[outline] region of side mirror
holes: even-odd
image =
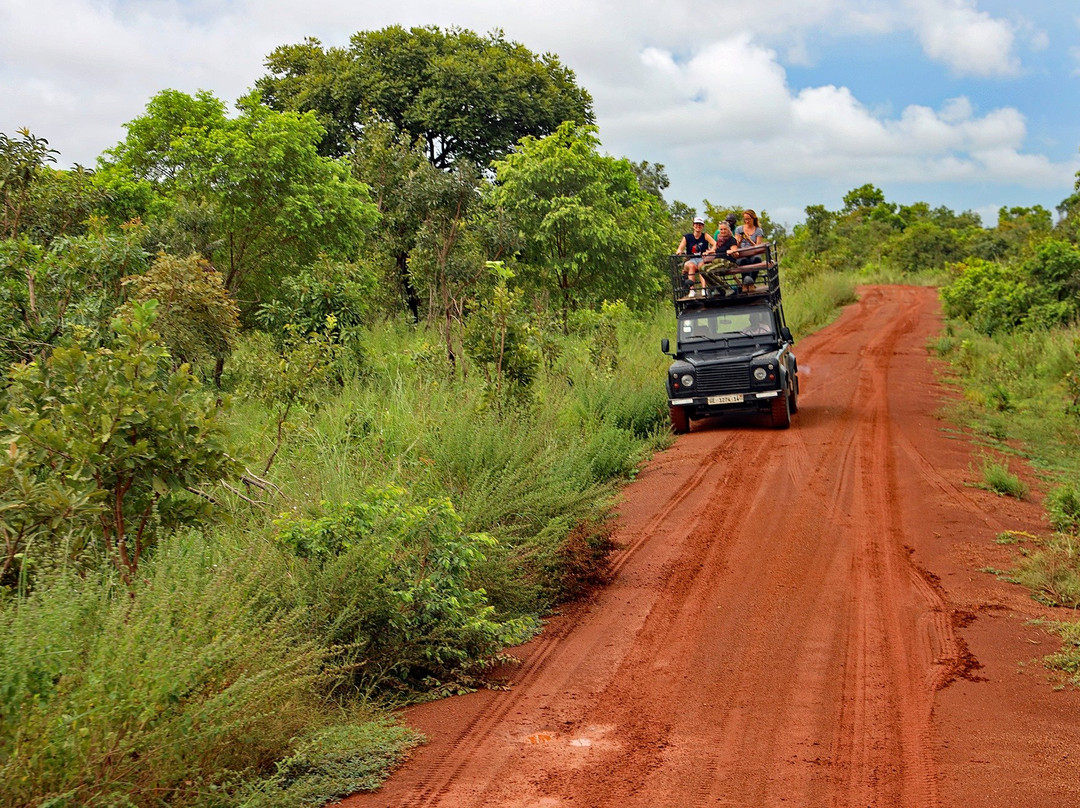
[[[781,335],[786,342],[790,343],[794,342],[792,334],[788,327],[784,326],[781,330]]]
[[[661,343],[661,349],[664,354],[666,354],[669,352],[670,344],[668,338],[662,338]]]

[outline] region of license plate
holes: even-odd
[[[733,394],[727,395],[711,396],[707,398],[707,403],[710,405],[717,405],[743,403],[744,398],[742,394]]]

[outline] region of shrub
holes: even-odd
[[[408,750],[422,739],[418,734],[385,718],[333,726],[319,731],[302,741],[291,755],[278,763],[276,773],[250,788],[242,803],[247,808],[296,808],[300,806],[318,807],[340,800],[356,792],[374,790],[382,783],[388,771],[403,761]]]
[[[1075,609],[1080,607],[1080,548],[1075,535],[1057,534],[1047,541],[1045,546],[1020,560],[1013,580],[1031,589],[1037,599],[1045,603]]]
[[[521,294],[510,290],[504,281],[496,286],[489,300],[483,301],[477,311],[470,315],[466,324],[464,339],[464,351],[478,367],[484,378],[489,399],[499,408],[508,403],[527,401],[534,380],[540,368],[540,355],[534,330],[520,311]]]
[[[1016,475],[1010,472],[1007,464],[999,463],[988,457],[984,457],[982,468],[984,487],[1000,495],[1006,495],[1021,499],[1027,496],[1029,490],[1027,485]]]
[[[1058,531],[1076,533],[1080,527],[1080,492],[1075,485],[1067,484],[1052,489],[1045,498],[1045,506],[1048,512],[1053,528]]]
[[[311,520],[289,516],[281,520],[278,541],[308,563],[308,610],[327,644],[338,648],[356,686],[366,689],[402,685],[418,689],[462,680],[469,670],[507,645],[523,640],[533,628],[532,620],[497,620],[483,590],[469,586],[469,575],[496,543],[489,535],[464,533],[461,521],[448,499],[434,500],[422,505],[408,505],[403,488],[370,489],[362,500],[329,507],[325,515]]]
[[[282,348],[290,341],[289,327],[293,333],[304,335],[326,331],[328,318],[332,318],[334,335],[340,344],[358,347],[360,327],[368,317],[377,280],[370,270],[358,265],[330,261],[324,258],[321,262],[281,280],[280,289],[275,298],[259,307],[255,318]]]
[[[967,319],[975,329],[987,335],[1012,330],[1022,323],[1026,314],[1038,300],[1038,292],[1027,275],[1010,266],[980,259],[970,259],[950,266],[955,276],[952,282],[942,288],[940,293],[947,316]]]
[[[132,307],[130,322],[118,318],[112,323],[116,336],[112,346],[91,351],[80,347],[58,348],[43,360],[12,368],[0,417],[0,445],[7,447],[6,459],[0,459],[0,477],[21,481],[30,512],[47,516],[55,535],[79,534],[131,580],[143,555],[162,531],[207,516],[207,501],[190,492],[234,473],[236,464],[228,456],[215,402],[184,367],[172,371],[167,351],[156,342],[156,334],[150,330],[156,305],[152,302]],[[7,546],[6,557],[27,551],[26,526],[10,505],[0,512],[0,531],[6,538],[22,535],[21,546]],[[55,544],[37,551],[53,553],[59,548]]]
[[[135,302],[157,301],[155,328],[168,348],[175,365],[225,357],[235,344],[240,326],[238,306],[226,290],[221,276],[206,260],[193,256],[183,260],[162,253],[145,273],[128,277],[123,283],[133,288]]]

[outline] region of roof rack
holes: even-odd
[[[762,302],[772,305],[780,305],[779,263],[775,245],[768,243],[740,250],[740,258],[754,257],[759,259],[758,263],[740,265],[718,256],[705,256],[706,260],[698,270],[707,282],[704,291],[699,287],[691,288],[683,269],[685,263],[690,257],[686,255],[671,255],[669,261],[669,272],[672,284],[673,303],[678,314],[689,308],[714,308],[718,306]],[[743,283],[747,275],[752,278],[753,283]]]

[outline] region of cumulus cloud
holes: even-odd
[[[969,98],[961,96],[944,101],[938,108],[913,103],[892,116],[872,111],[845,86],[827,85],[791,90],[774,51],[755,44],[748,35],[740,34],[705,47],[691,58],[680,62],[672,54],[653,47],[639,54],[642,63],[652,74],[651,92],[656,101],[606,115],[605,129],[619,139],[667,140],[676,155],[693,155],[717,174],[733,177],[753,175],[774,181],[827,175],[832,181],[930,183],[944,181],[1014,183],[1030,187],[1059,187],[1077,166],[1056,163],[1043,156],[1022,153],[1028,128],[1021,112],[1008,106],[980,113]]]
[[[923,48],[929,57],[948,66],[958,75],[993,76],[1010,76],[1019,73],[1020,63],[1014,52],[1013,24],[978,10],[972,0],[906,0],[915,31]]]
[[[346,45],[351,33],[394,24],[460,26],[484,32],[499,28],[534,51],[556,53],[594,96],[603,141],[611,153],[665,163],[674,185],[695,185],[706,170],[718,188],[737,183],[771,183],[778,198],[800,183],[815,202],[822,183],[917,182],[1003,183],[1032,188],[1066,188],[1079,167],[1024,153],[1027,123],[1017,108],[986,109],[967,86],[948,101],[929,91],[924,102],[892,108],[887,98],[869,107],[837,74],[818,80],[818,86],[791,86],[784,65],[811,65],[832,48],[882,44],[898,34],[922,46],[926,61],[945,66],[953,77],[1013,78],[1020,70],[1018,43],[1045,48],[1047,37],[1028,21],[1011,24],[980,10],[975,0],[762,0],[750,7],[725,0],[556,0],[549,4],[513,4],[500,0],[419,0],[397,7],[346,0],[312,0],[300,5],[279,0],[0,0],[0,132],[27,125],[61,151],[62,161],[92,164],[97,155],[124,136],[122,124],[140,114],[151,95],[167,87],[190,92],[205,88],[227,102],[235,101],[263,72],[263,58],[277,46],[316,36],[328,45]],[[1080,49],[1072,50],[1073,64],[1080,76]]]

